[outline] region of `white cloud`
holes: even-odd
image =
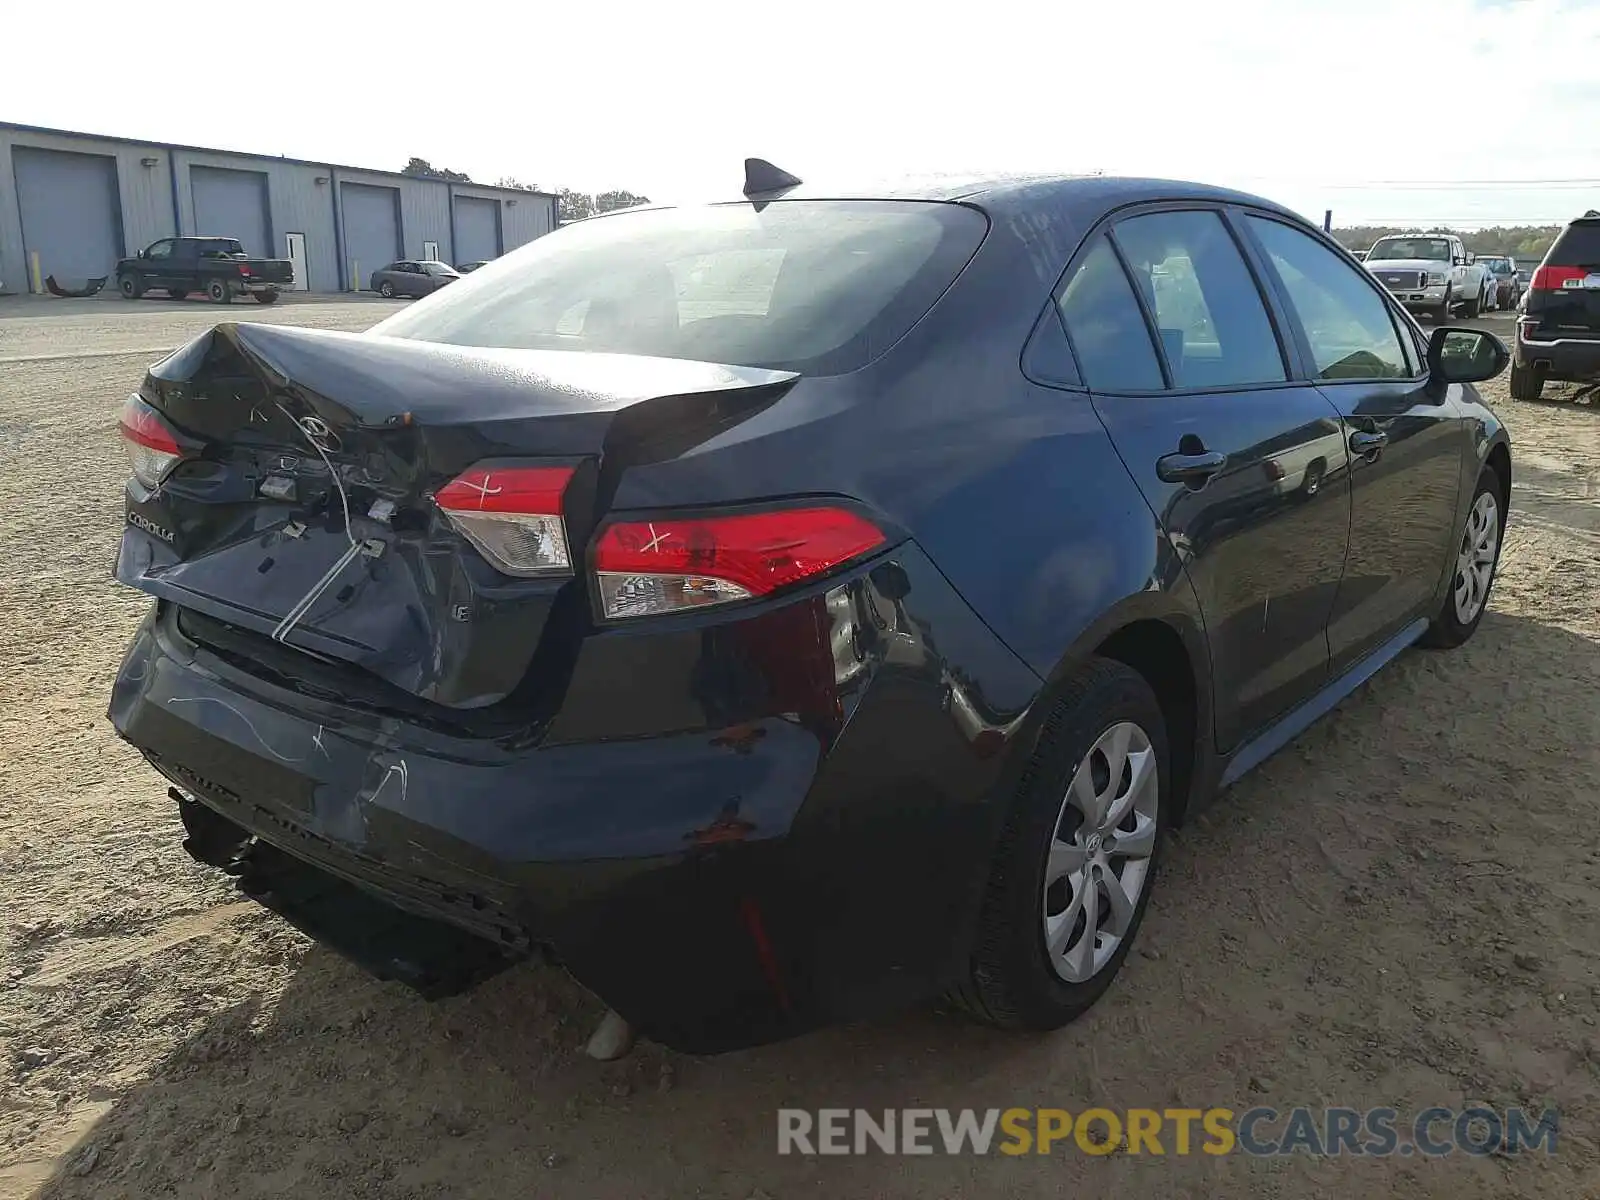
[[[1600,50],[1600,5],[1558,0],[1220,0],[1214,3],[1029,3],[1001,0],[966,6],[827,0],[802,5],[700,0],[667,5],[628,0],[554,10],[461,0],[444,7],[296,0],[243,8],[180,0],[154,0],[138,7],[29,6],[8,16],[13,48],[0,84],[0,110],[19,121],[396,168],[414,153],[486,180],[507,173],[548,186],[625,187],[661,198],[734,189],[744,154],[762,154],[808,178],[851,172],[979,168],[1139,172],[1241,185],[1316,214],[1331,206],[1339,217],[1550,217],[1600,204],[1600,190],[1406,189],[1355,186],[1375,181],[1600,177],[1600,93],[1581,67]],[[134,64],[177,64],[189,79],[176,86]]]

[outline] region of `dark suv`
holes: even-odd
[[[1509,386],[1513,400],[1539,400],[1545,382],[1591,383],[1600,381],[1600,212],[1592,211],[1566,225],[1534,273],[1518,323]]]

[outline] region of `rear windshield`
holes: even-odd
[[[1546,255],[1545,262],[1556,265],[1589,267],[1600,266],[1600,222],[1575,222],[1566,227]]]
[[[1437,260],[1449,262],[1452,258],[1451,244],[1448,240],[1439,238],[1393,238],[1381,240],[1374,245],[1368,256],[1370,260]]]
[[[857,370],[890,346],[924,315],[975,252],[988,226],[977,210],[945,203],[882,201],[778,201],[759,206],[748,203],[637,211],[578,222],[481,268],[432,298],[373,327],[376,334],[470,346],[617,352],[829,374]]]

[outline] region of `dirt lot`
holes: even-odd
[[[1176,842],[1136,956],[1092,1016],[1044,1041],[1001,1036],[929,1011],[706,1061],[644,1047],[626,1062],[600,1067],[579,1053],[599,1006],[553,970],[512,971],[471,996],[433,1006],[373,981],[236,898],[217,875],[188,863],[164,788],[111,734],[103,713],[114,668],[145,603],[109,581],[125,463],[110,429],[116,407],[153,353],[218,319],[211,306],[85,302],[55,307],[0,299],[0,924],[0,1196],[771,1197],[1053,1196],[1113,1186],[1159,1196],[1600,1196],[1600,939],[1594,917],[1600,888],[1600,702],[1600,408],[1509,403],[1499,381],[1489,391],[1514,432],[1518,464],[1513,521],[1492,610],[1473,644],[1457,654],[1409,653],[1234,791]],[[1472,1101],[1562,1108],[1558,1155],[1445,1160],[1086,1157],[1073,1152],[1040,1159],[797,1159],[775,1155],[775,1107],[1306,1105],[1460,1106]],[[237,317],[362,329],[388,306],[330,302],[238,309]]]

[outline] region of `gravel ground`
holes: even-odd
[[[1600,411],[1590,404],[1510,404],[1500,380],[1488,389],[1515,436],[1518,478],[1500,582],[1478,638],[1456,654],[1407,653],[1177,838],[1134,958],[1092,1015],[1049,1039],[1011,1038],[926,1011],[703,1061],[644,1046],[626,1061],[600,1067],[579,1053],[599,1006],[558,972],[532,967],[503,975],[472,995],[432,1006],[365,976],[236,897],[216,874],[188,863],[165,789],[112,735],[103,715],[112,673],[145,601],[109,581],[125,462],[110,430],[116,407],[152,354],[219,319],[210,305],[0,302],[0,891],[0,1197],[291,1196],[817,1197],[1042,1196],[1118,1186],[1156,1195],[1487,1197],[1600,1194],[1600,993],[1594,913],[1600,869],[1594,818],[1600,767]],[[1404,1112],[1470,1103],[1561,1107],[1559,1154],[1450,1160],[1057,1155],[1030,1159],[778,1158],[773,1110],[781,1105],[877,1107],[1391,1105]],[[393,308],[368,301],[239,306],[236,317],[360,329]]]

